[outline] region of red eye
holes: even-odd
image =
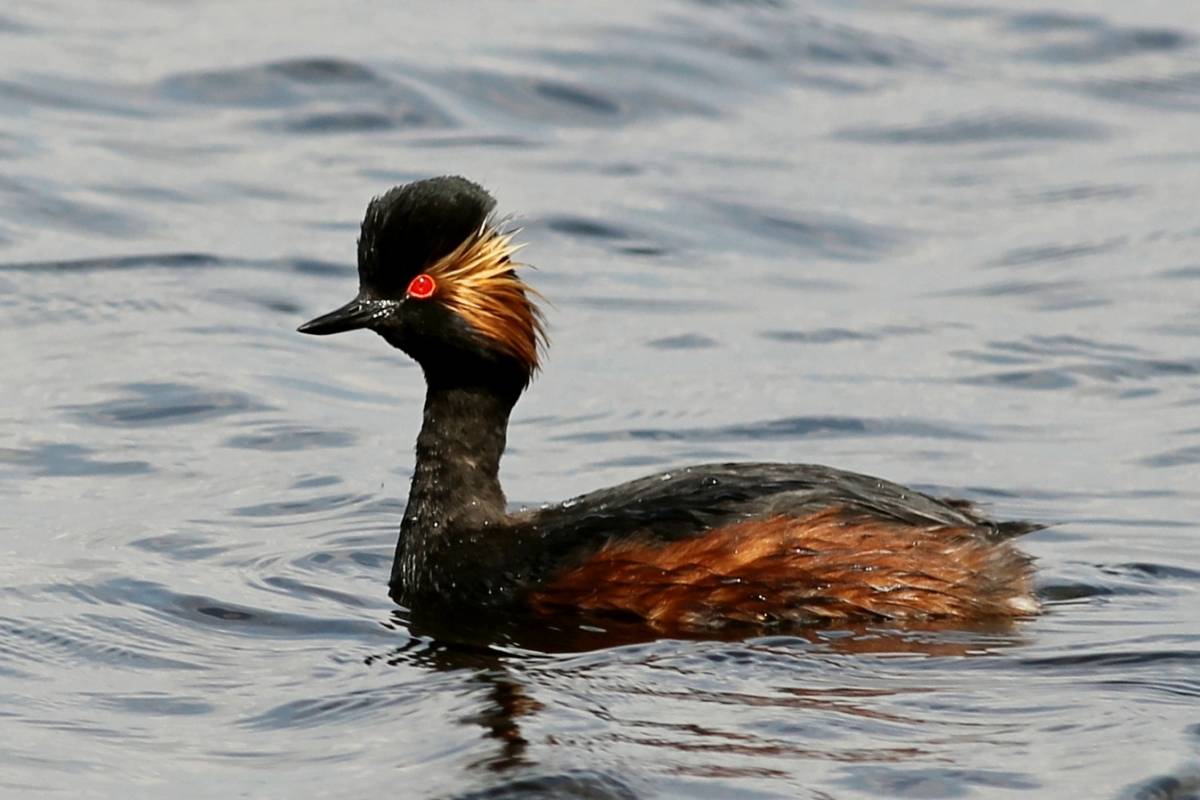
[[[437,286],[433,278],[429,274],[422,273],[414,277],[408,286],[406,292],[406,296],[417,299],[427,299],[435,293]]]

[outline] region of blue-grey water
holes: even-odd
[[[1195,798],[1200,775],[1200,6],[1182,0],[553,3],[188,2],[34,0],[0,6],[0,795],[74,797]],[[385,581],[407,486],[423,388],[419,371],[369,333],[315,340],[293,330],[354,292],[354,242],[365,201],[399,181],[457,172],[486,184],[522,228],[531,280],[550,301],[551,357],[515,415],[503,477],[514,503],[539,503],[692,461],[816,460],[983,502],[998,516],[1055,523],[1027,539],[1047,613],[1009,630],[908,630],[874,626],[732,641],[679,641],[560,629],[469,649],[412,630],[386,597]]]

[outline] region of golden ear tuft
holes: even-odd
[[[547,343],[541,311],[530,296],[541,297],[516,274],[516,267],[521,266],[511,258],[522,247],[513,241],[517,231],[502,232],[487,223],[458,247],[425,271],[438,281],[441,297],[449,308],[460,315],[488,344],[518,361],[531,375],[539,368],[539,356]]]

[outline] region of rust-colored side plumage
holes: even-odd
[[[1008,618],[1036,613],[1037,605],[1031,593],[1029,559],[1007,543],[991,541],[974,529],[942,526],[918,527],[890,520],[857,515],[835,508],[802,518],[780,516],[728,525],[690,539],[666,543],[632,539],[612,540],[582,563],[563,571],[529,597],[534,608],[545,613],[572,607],[592,612],[634,615],[659,628],[709,626],[736,623],[839,621],[870,619],[919,620]]]
[[[532,374],[538,368],[540,352],[546,340],[541,312],[531,298],[536,292],[525,284],[516,273],[517,263],[511,258],[520,247],[512,241],[516,232],[502,232],[486,223],[480,230],[425,271],[437,281],[439,297],[490,344],[518,361]]]

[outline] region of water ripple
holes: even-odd
[[[22,468],[30,474],[39,477],[70,477],[139,475],[149,473],[154,469],[150,463],[142,460],[109,460],[95,457],[96,450],[73,444],[41,443],[30,447],[20,448],[0,448],[0,463]]]
[[[252,729],[265,730],[283,730],[311,726],[326,726],[332,724],[352,722],[357,725],[366,723],[373,717],[377,718],[389,708],[414,705],[429,688],[419,684],[390,685],[385,690],[371,690],[353,691],[343,694],[326,695],[316,698],[290,701],[243,720],[240,724]]]
[[[464,792],[453,795],[453,800],[562,800],[637,800],[641,796],[619,777],[587,770],[577,770],[560,773],[542,774],[501,781],[486,788]]]
[[[1117,384],[1129,382],[1146,382],[1162,378],[1190,377],[1200,374],[1200,360],[1191,361],[1113,356],[1082,363],[1003,371],[986,374],[964,376],[958,380],[965,384],[1025,389],[1054,390],[1072,387],[1082,382],[1098,382],[1104,384]]]
[[[1146,466],[1158,468],[1184,466],[1196,464],[1200,464],[1200,444],[1167,450],[1144,458],[1139,461]]]
[[[779,209],[772,209],[736,202],[718,202],[712,206],[727,225],[735,226],[753,235],[836,260],[854,261],[875,259],[896,249],[905,238],[900,231],[849,218],[814,212],[804,215]]]
[[[962,430],[939,424],[911,419],[828,417],[791,417],[746,424],[740,424],[710,428],[679,428],[675,429],[649,428],[586,432],[555,435],[554,440],[596,443],[627,440],[705,442],[769,440],[775,441],[797,438],[834,438],[860,436],[892,436],[960,440],[977,440],[985,438],[973,430]]]
[[[718,346],[717,340],[702,334],[688,333],[654,339],[644,343],[649,347],[667,350],[691,350],[712,348]]]
[[[85,692],[85,696],[102,707],[106,707],[115,711],[137,715],[192,716],[210,714],[217,710],[217,705],[201,697],[185,697],[156,692],[147,692],[135,694],[108,694],[96,692]]]
[[[32,625],[17,619],[0,618],[0,660],[17,660],[40,664],[74,665],[81,667],[98,664],[115,665],[132,669],[171,670],[202,670],[207,668],[198,663],[155,652],[156,646],[147,641],[114,643],[99,635],[89,626],[80,622],[40,624]]]
[[[988,112],[980,114],[907,126],[845,128],[836,133],[839,138],[849,141],[880,144],[955,145],[1049,141],[1095,141],[1107,138],[1109,134],[1107,127],[1097,123],[1068,117],[1034,114],[1026,112]]]
[[[0,176],[0,208],[7,220],[40,229],[79,232],[120,239],[128,238],[144,233],[148,224],[144,217],[116,203],[106,204],[78,197],[78,189],[58,184],[47,178],[23,178],[10,176]]]
[[[175,101],[221,107],[236,107],[260,111],[274,108],[275,114],[261,117],[258,124],[265,130],[302,134],[320,134],[379,131],[393,129],[425,129],[450,127],[455,123],[451,116],[412,85],[381,74],[355,62],[330,58],[292,60],[214,71],[175,74],[159,83],[159,92]]]
[[[260,450],[277,452],[346,447],[353,445],[357,438],[352,433],[345,431],[317,430],[289,424],[275,424],[261,427],[257,432],[232,436],[225,440],[225,446],[240,449]]]
[[[991,263],[995,266],[1015,266],[1044,265],[1048,262],[1060,262],[1082,258],[1112,251],[1127,243],[1123,238],[1114,238],[1101,242],[1094,242],[1070,244],[1057,243],[1015,248],[1009,250]]]
[[[377,86],[385,83],[375,72],[359,64],[344,60],[327,58],[323,59],[300,59],[220,70],[176,74],[163,79],[160,84],[161,90],[175,100],[221,106],[278,107],[301,104],[314,94],[343,90],[348,87]]]
[[[103,427],[137,427],[192,424],[219,417],[269,410],[269,406],[240,392],[210,390],[178,383],[137,383],[121,386],[128,396],[96,403],[61,407],[83,422]]]
[[[63,271],[76,272],[162,268],[175,269],[204,268],[222,265],[225,261],[213,255],[201,253],[162,253],[65,260],[61,261],[22,262],[0,264],[0,270],[23,271]]]
[[[170,621],[184,630],[209,630],[249,639],[264,637],[282,640],[291,640],[318,637],[329,640],[342,638],[352,640],[391,639],[384,629],[372,621],[342,617],[324,617],[259,608],[203,595],[195,595],[176,592],[158,583],[132,578],[119,578],[98,582],[82,588],[95,602],[109,605],[139,608],[162,620]]]
[[[1138,28],[1111,25],[1098,17],[1056,17],[1052,19],[1045,15],[1020,15],[1011,20],[1012,29],[1035,34],[1039,38],[1052,40],[1031,46],[1022,52],[1026,57],[1052,64],[1101,64],[1142,55],[1168,52],[1193,47],[1195,39],[1184,31],[1162,28]]]
[[[1161,776],[1141,782],[1121,792],[1118,796],[1119,800],[1196,800],[1200,795],[1200,766],[1182,770],[1177,774]]]
[[[1161,76],[1123,76],[1098,79],[1083,82],[1078,86],[1085,94],[1116,102],[1172,112],[1200,112],[1200,69]]]

